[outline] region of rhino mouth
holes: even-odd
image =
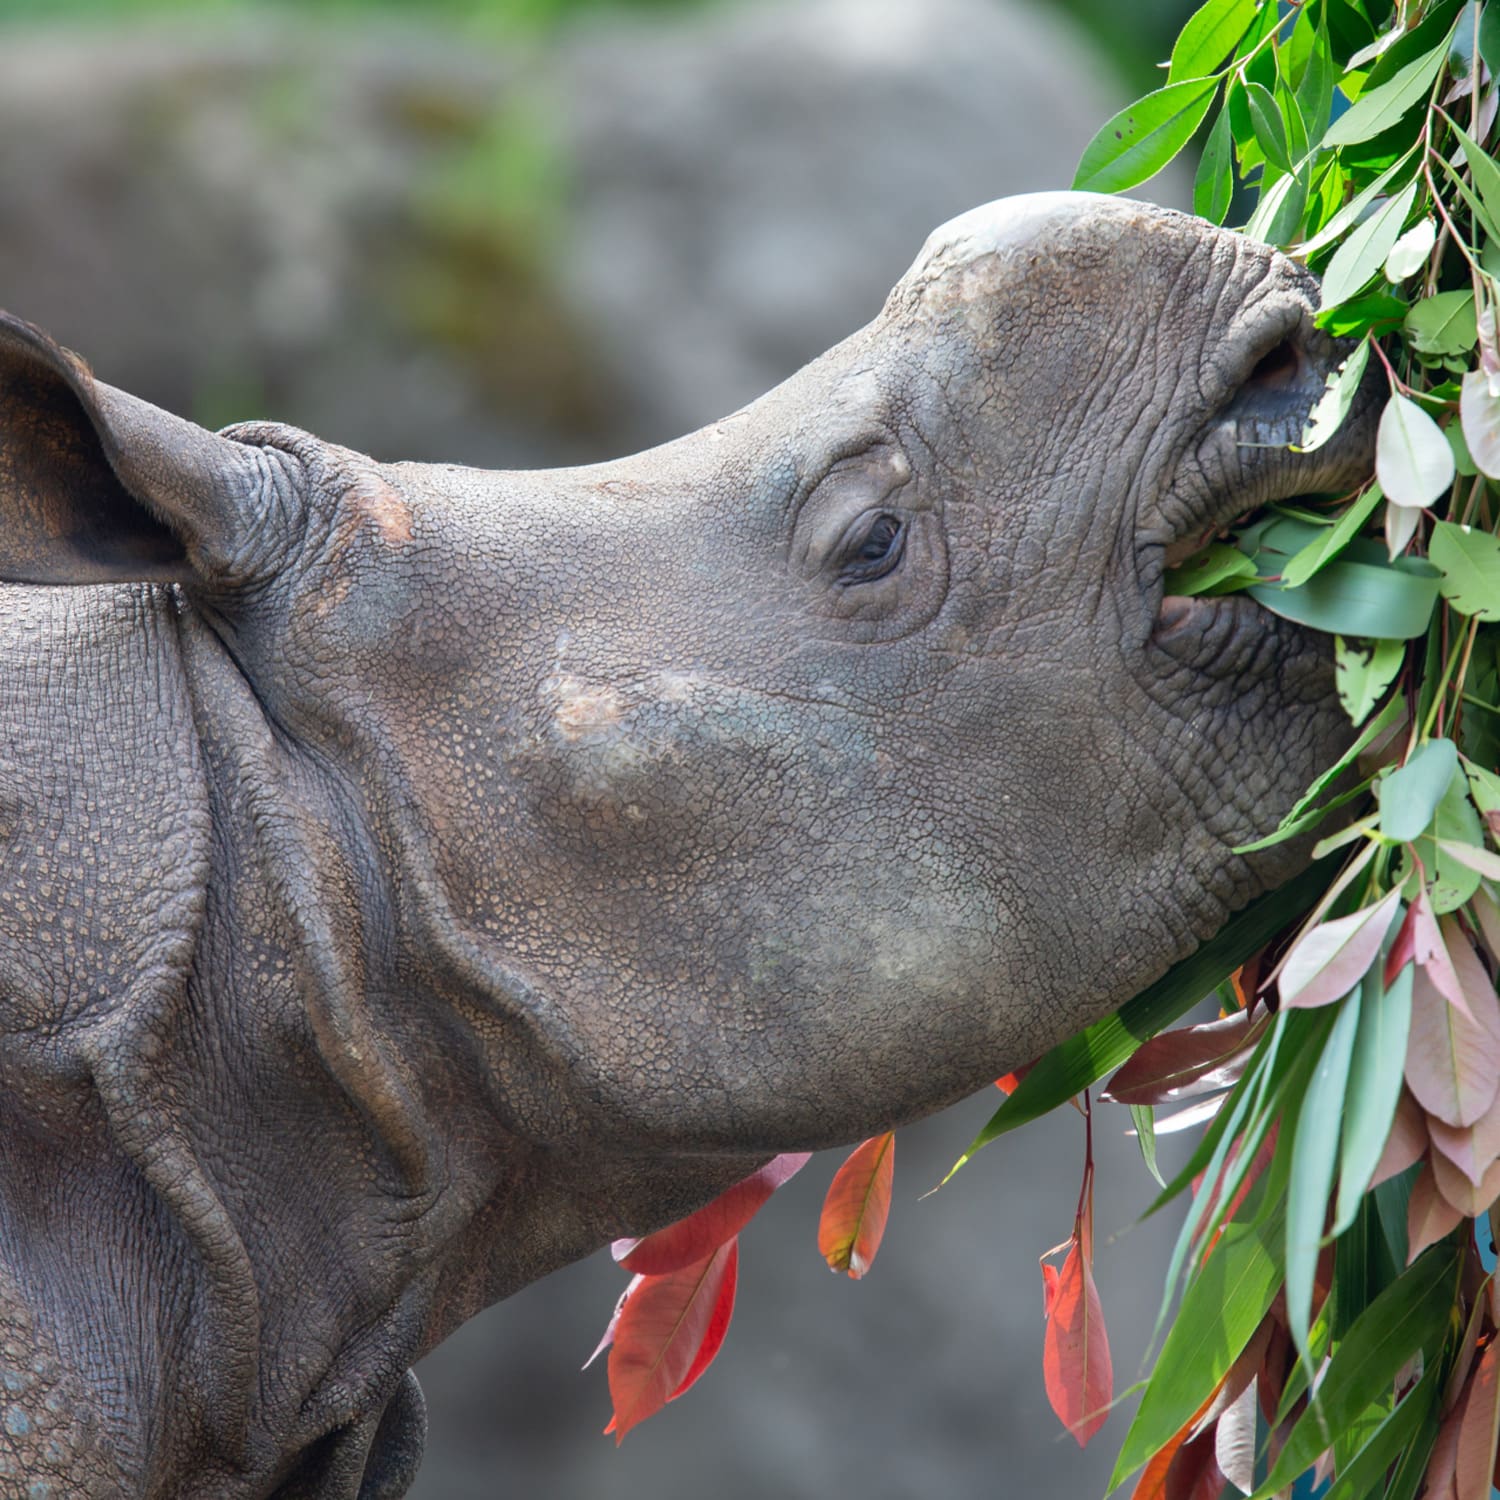
[[[1371,471],[1379,388],[1367,378],[1342,426],[1325,445],[1306,455],[1294,451],[1308,415],[1351,346],[1314,328],[1312,300],[1299,294],[1262,313],[1257,327],[1241,336],[1235,361],[1240,377],[1226,382],[1227,393],[1192,437],[1161,510],[1163,527],[1147,537],[1143,571],[1152,617],[1150,640],[1177,660],[1201,668],[1239,669],[1244,663],[1234,644],[1258,646],[1274,636],[1289,651],[1323,651],[1316,634],[1276,617],[1244,594],[1186,596],[1164,592],[1165,574],[1278,501],[1317,505],[1359,484]]]

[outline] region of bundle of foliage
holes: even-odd
[[[1092,1259],[1092,1086],[1131,1110],[1146,1165],[1163,1185],[1153,1208],[1191,1193],[1163,1296],[1164,1340],[1114,1472],[1139,1500],[1282,1494],[1304,1473],[1331,1480],[1330,1498],[1488,1500],[1500,1442],[1500,1304],[1491,1232],[1500,1201],[1500,647],[1500,169],[1490,155],[1500,66],[1500,0],[1303,0],[1206,0],[1179,34],[1163,85],[1105,124],[1085,152],[1074,186],[1113,193],[1139,184],[1185,148],[1214,110],[1195,184],[1195,210],[1220,224],[1243,203],[1246,234],[1281,246],[1322,276],[1320,327],[1350,340],[1348,355],[1309,416],[1299,447],[1318,447],[1346,417],[1362,384],[1383,386],[1375,478],[1354,495],[1273,505],[1239,522],[1168,576],[1171,594],[1248,592],[1265,608],[1332,635],[1338,694],[1357,734],[1260,847],[1305,835],[1344,808],[1304,874],[1235,917],[1212,941],[1115,1014],[999,1084],[1007,1098],[953,1170],[997,1137],[1071,1100],[1085,1115],[1086,1163],[1072,1236],[1042,1259],[1048,1312],[1043,1375],[1055,1411],[1081,1444],[1100,1428],[1115,1395]],[[804,1157],[782,1157],[688,1220],[615,1252],[634,1278],[605,1337],[617,1435],[688,1387],[716,1352],[732,1308],[738,1230]],[[832,1267],[860,1277],[873,1258],[890,1199],[893,1145],[885,1135],[860,1146],[839,1173],[824,1209],[819,1245]],[[1163,1183],[1154,1160],[1157,1131],[1208,1122],[1184,1170]],[[1218,1019],[1164,1031],[1215,990]]]

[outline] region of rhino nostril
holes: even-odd
[[[1301,369],[1302,358],[1297,348],[1290,339],[1283,339],[1257,362],[1246,382],[1247,386],[1278,391],[1287,389],[1296,381]]]

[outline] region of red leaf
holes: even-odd
[[[695,1380],[721,1344],[732,1308],[737,1270],[737,1241],[729,1240],[699,1264],[665,1275],[647,1277],[626,1303],[618,1323],[607,1366],[617,1444],[636,1425],[648,1418]]]
[[[1492,995],[1467,1015],[1449,1003],[1434,982],[1431,969],[1419,966],[1413,977],[1412,1015],[1404,1075],[1413,1094],[1427,1112],[1454,1125],[1470,1125],[1481,1117],[1500,1090],[1500,1009]]]
[[[1164,1500],[1168,1475],[1182,1447],[1192,1439],[1201,1438],[1204,1434],[1198,1431],[1199,1424],[1204,1421],[1218,1395],[1220,1387],[1216,1387],[1215,1391],[1193,1416],[1147,1463],[1131,1496],[1131,1500]],[[1211,1427],[1208,1431],[1211,1438]]]
[[[1415,960],[1415,926],[1417,919],[1416,906],[1408,906],[1393,943],[1386,957],[1383,973],[1383,987],[1388,991],[1401,969]]]
[[[1253,1024],[1243,1010],[1223,1019],[1162,1033],[1144,1043],[1113,1076],[1101,1097],[1125,1104],[1157,1104],[1171,1102],[1232,1085],[1243,1071],[1242,1059],[1269,1021],[1268,1016]]]
[[[1183,1443],[1172,1460],[1166,1472],[1162,1489],[1163,1500],[1219,1500],[1226,1482],[1216,1460],[1216,1428],[1209,1428],[1197,1437]]]
[[[1059,1274],[1044,1338],[1044,1377],[1048,1398],[1057,1416],[1083,1447],[1105,1422],[1112,1395],[1112,1369],[1101,1304],[1090,1268],[1075,1239]]]
[[[1040,1266],[1044,1282],[1044,1319],[1050,1317],[1057,1291],[1059,1279],[1059,1273],[1056,1268],[1043,1261]]]
[[[1432,1169],[1428,1166],[1418,1174],[1413,1183],[1408,1204],[1408,1264],[1412,1263],[1423,1250],[1451,1232],[1465,1216],[1446,1201],[1438,1190]]]
[[[1305,933],[1285,958],[1279,980],[1279,991],[1283,1007],[1317,1007],[1337,1001],[1350,991],[1374,962],[1397,908],[1400,890],[1392,890],[1380,901],[1343,918],[1322,922]]]
[[[832,1271],[845,1271],[853,1279],[861,1279],[868,1271],[878,1250],[886,1225],[892,1192],[894,1157],[894,1135],[893,1131],[868,1139],[855,1149],[838,1170],[826,1196],[821,1215],[818,1234],[818,1249]]]
[[[1460,1500],[1489,1500],[1500,1432],[1500,1352],[1493,1341],[1485,1350],[1470,1381],[1459,1424],[1455,1471],[1456,1493]]]
[[[612,1248],[613,1257],[628,1271],[651,1276],[666,1275],[697,1264],[740,1232],[769,1197],[810,1159],[810,1153],[782,1154],[687,1217],[641,1239],[616,1240]]]
[[[994,1086],[1001,1091],[1008,1097],[1018,1087],[1035,1065],[1033,1062],[1021,1066],[995,1080]]]

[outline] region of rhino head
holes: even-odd
[[[151,1415],[100,1402],[92,1431],[124,1493],[397,1495],[417,1440],[405,1365],[483,1304],[619,1233],[642,1233],[682,1213],[771,1153],[847,1142],[934,1110],[1119,1005],[1306,857],[1296,846],[1241,857],[1344,742],[1324,644],[1242,599],[1163,599],[1164,565],[1257,504],[1354,482],[1371,462],[1369,411],[1311,456],[1287,450],[1338,354],[1313,325],[1315,281],[1277,253],[1189,218],[1127,201],[1054,193],[992,203],[938,229],[874,322],[750,407],[678,442],[615,463],[539,474],[377,462],[273,423],[209,434],[101,384],[23,323],[0,328],[1,577],[0,717],[34,728],[7,771],[17,814],[73,838],[0,881],[0,1047],[26,1098],[95,1110],[99,1127],[69,1182],[98,1179],[121,1220],[149,1201],[203,1289],[194,1316],[171,1323],[151,1245],[131,1244],[116,1294],[162,1323]],[[21,1255],[0,1278],[0,1302],[88,1386],[66,1300]],[[39,958],[35,914],[42,881],[96,917]],[[85,811],[109,807],[109,859],[83,861]],[[67,1065],[26,1073],[43,1023]]]

